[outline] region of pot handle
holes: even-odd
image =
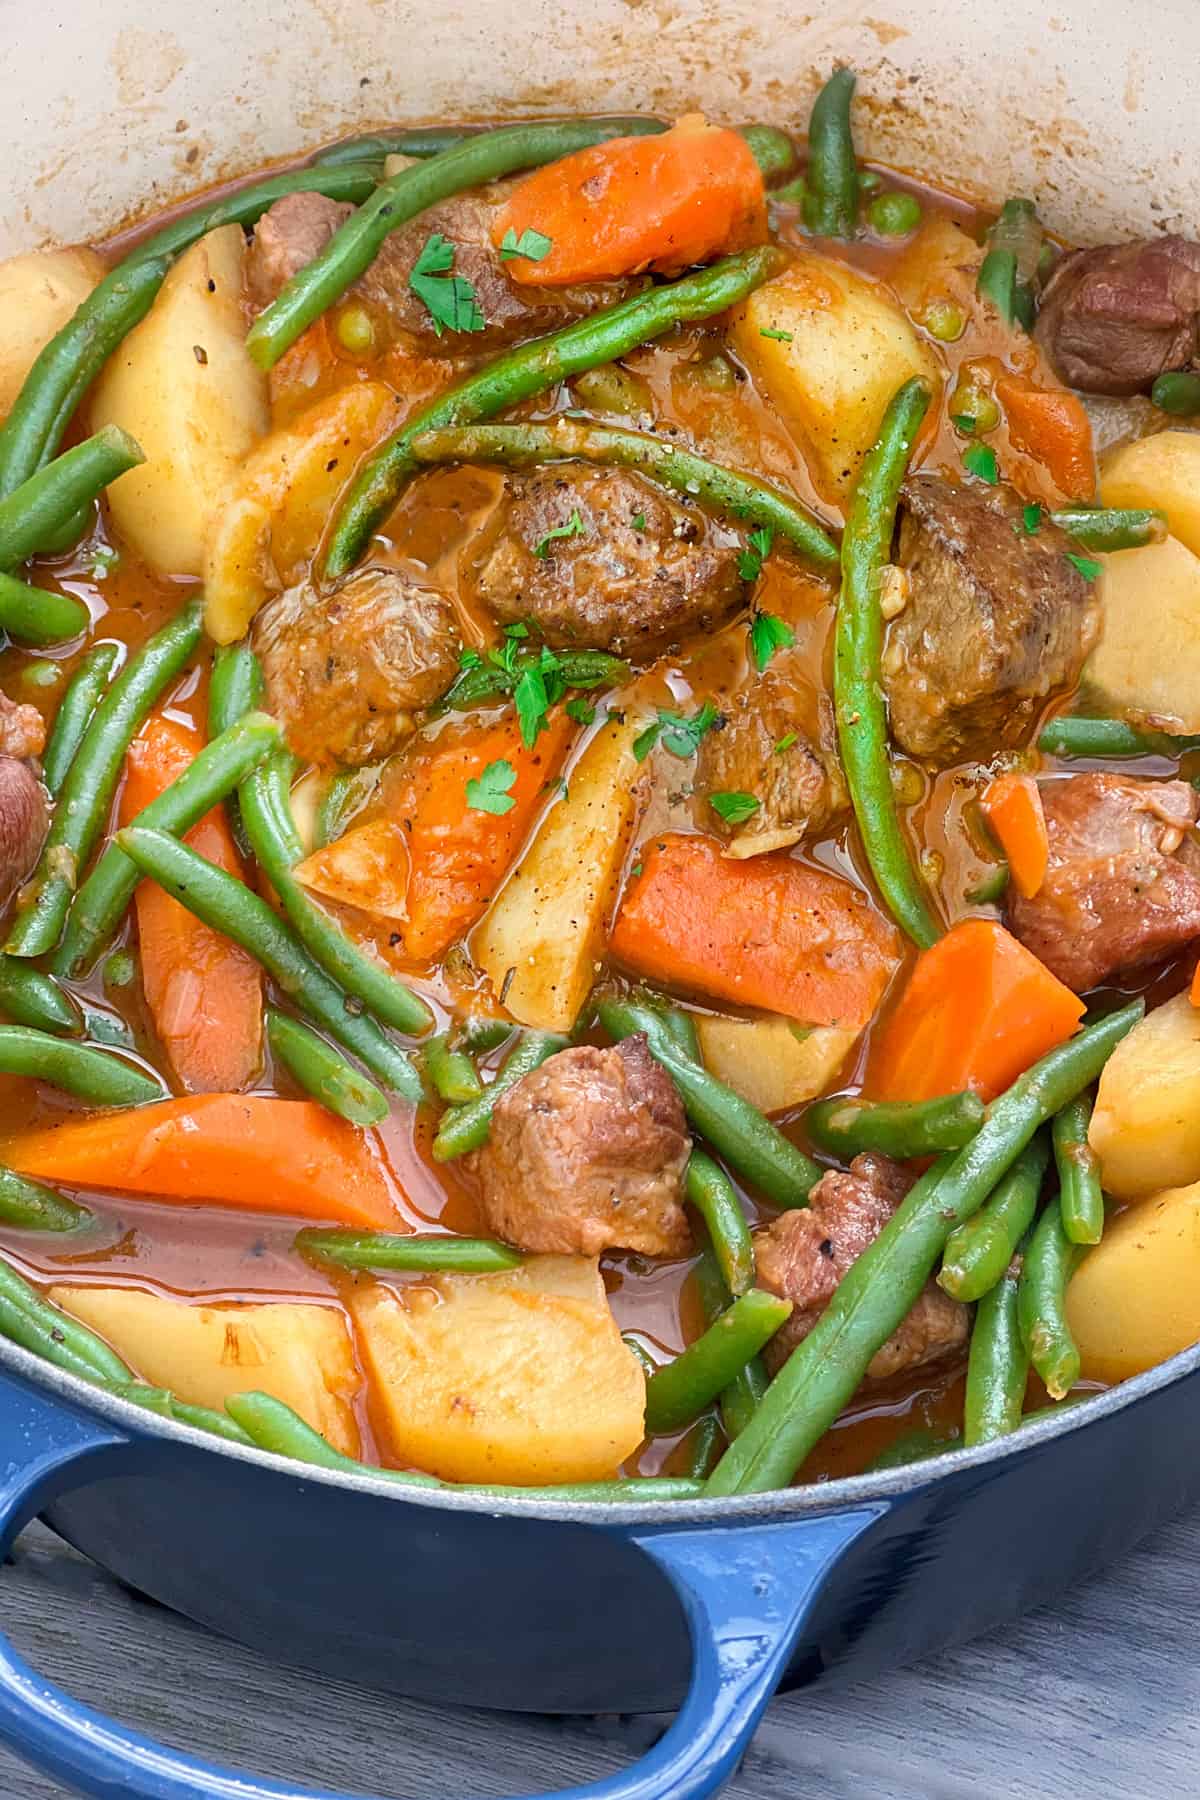
[[[557,1800],[705,1800],[729,1778],[744,1752],[827,1577],[854,1543],[888,1510],[885,1502],[769,1525],[638,1528],[629,1536],[666,1573],[686,1611],[695,1658],[691,1686],[673,1726],[644,1758],[611,1779],[558,1791]],[[93,1800],[347,1800],[345,1796],[259,1779],[185,1756],[111,1720],[46,1682],[0,1636],[0,1741],[18,1756]],[[6,1555],[17,1533],[53,1498],[127,1462],[138,1439],[8,1373],[0,1376],[0,1557]]]

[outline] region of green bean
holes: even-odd
[[[364,1233],[333,1229],[305,1228],[295,1238],[292,1248],[321,1262],[353,1270],[393,1270],[422,1273],[443,1271],[477,1274],[501,1272],[520,1267],[525,1259],[517,1252],[497,1241],[449,1236],[425,1236],[378,1232]]]
[[[989,248],[978,273],[977,292],[993,304],[1006,324],[1020,323],[1028,332],[1032,327],[1035,313],[1034,286],[1040,266],[1044,233],[1033,201],[1023,196],[1007,200],[987,234]]]
[[[201,628],[201,608],[193,603],[143,645],[122,671],[96,708],[61,787],[54,817],[32,880],[22,898],[5,948],[12,955],[33,958],[53,948],[60,935],[81,870],[105,821],[128,744],[157,697],[179,673],[198,644]]]
[[[284,1403],[263,1392],[251,1390],[227,1397],[225,1409],[256,1446],[287,1458],[325,1468],[376,1477],[401,1485],[420,1487],[439,1487],[443,1485],[436,1478],[371,1467],[342,1454]]]
[[[1061,1207],[1052,1201],[1045,1207],[1035,1227],[1023,1261],[1018,1292],[1018,1315],[1022,1340],[1035,1369],[1053,1400],[1065,1396],[1079,1379],[1081,1359],[1066,1316],[1066,1293],[1071,1276],[1086,1252],[1086,1246],[1073,1244],[1064,1231]]]
[[[295,936],[267,904],[242,881],[202,859],[186,845],[160,831],[130,826],[117,834],[116,843],[147,874],[203,922],[240,945],[265,968],[280,989],[357,1058],[388,1088],[414,1103],[422,1097],[421,1081],[408,1055],[393,1044],[373,1017],[352,1008],[346,996],[306,953]]]
[[[951,1233],[946,1245],[938,1283],[950,1296],[965,1302],[978,1300],[1001,1280],[1034,1219],[1051,1150],[1045,1133],[1039,1133],[1019,1156],[980,1209]]]
[[[90,613],[85,605],[69,595],[32,586],[10,575],[0,573],[0,628],[21,642],[38,646],[59,643],[78,636],[90,626]]]
[[[1150,509],[1124,509],[1075,506],[1052,511],[1052,522],[1086,549],[1098,552],[1114,552],[1161,542],[1167,536],[1168,522],[1164,512]]]
[[[949,1452],[962,1443],[962,1432],[956,1429],[917,1427],[900,1435],[869,1463],[864,1473],[881,1472],[923,1461]]]
[[[1017,1430],[1021,1424],[1030,1360],[1021,1337],[1018,1320],[1019,1259],[1014,1259],[998,1282],[978,1302],[970,1340],[964,1414],[964,1441],[968,1447],[989,1442]]]
[[[138,1381],[105,1384],[105,1389],[114,1396],[168,1419],[173,1417],[172,1395],[169,1390]]]
[[[166,1093],[160,1081],[105,1051],[23,1026],[0,1026],[0,1073],[34,1078],[55,1086],[97,1106],[129,1106],[163,1098]]]
[[[44,1031],[78,1034],[83,1028],[82,1016],[73,1000],[52,977],[15,958],[0,954],[0,1009],[12,1022]]]
[[[955,1226],[975,1212],[1042,1125],[1096,1078],[1111,1052],[1145,1010],[1140,1000],[1093,1024],[1034,1064],[990,1107],[987,1119],[972,1142],[957,1153],[948,1153],[922,1177],[881,1232],[845,1273],[827,1309],[775,1378],[749,1426],[727,1452],[706,1487],[706,1495],[765,1491],[784,1486],[856,1391],[873,1356],[911,1310]]]
[[[1009,864],[1005,861],[998,864],[971,889],[964,896],[964,901],[970,906],[994,905],[1003,900],[1009,886],[1010,874]]]
[[[58,708],[43,760],[43,781],[52,797],[59,793],[93,714],[121,653],[119,645],[109,642],[99,643],[83,657],[72,676]]]
[[[121,267],[135,269],[146,261],[174,257],[219,226],[236,223],[248,228],[279,199],[298,192],[317,192],[327,198],[358,205],[371,198],[382,176],[382,159],[360,158],[335,166],[322,165],[291,169],[245,186],[211,204],[184,213],[140,244]]]
[[[792,1207],[805,1204],[811,1189],[824,1171],[794,1145],[761,1112],[683,1053],[655,1009],[604,995],[597,1005],[603,1027],[616,1042],[636,1032],[645,1032],[650,1050],[675,1081],[691,1124],[731,1166],[777,1206]]]
[[[136,816],[132,823],[181,835],[188,831],[216,805],[280,742],[280,725],[265,713],[248,714],[199,751],[182,773]],[[74,897],[63,937],[53,957],[52,968],[59,977],[73,978],[90,969],[119,925],[140,879],[138,868],[113,844],[108,845]]]
[[[703,1064],[703,1060],[694,1015],[679,1008],[664,1006],[661,997],[640,989],[635,996],[637,1003],[656,1010],[661,1019],[663,1027],[681,1052],[697,1064]]]
[[[508,467],[538,466],[547,462],[580,460],[599,465],[634,469],[655,483],[752,525],[768,528],[819,567],[831,567],[838,561],[838,549],[814,514],[792,495],[759,479],[730,469],[646,433],[584,423],[561,416],[552,424],[469,425],[422,432],[412,439],[411,455],[418,464],[493,461]]]
[[[678,1431],[705,1410],[786,1322],[792,1311],[792,1303],[764,1290],[752,1289],[738,1298],[699,1338],[671,1362],[660,1367],[647,1383],[646,1429],[649,1436]]]
[[[214,653],[209,684],[208,727],[210,739],[215,739],[249,712],[261,710],[265,700],[265,684],[258,658],[244,641],[238,644],[218,646]],[[253,854],[242,820],[238,793],[234,792],[227,796],[224,804],[227,818],[240,855],[248,862]]]
[[[835,625],[834,696],[839,739],[851,801],[871,871],[888,908],[906,933],[922,948],[927,948],[940,936],[940,927],[915,869],[900,826],[888,755],[887,717],[881,680],[882,616],[879,593],[879,573],[889,557],[899,493],[913,445],[930,400],[929,386],[916,376],[903,384],[888,406],[877,442],[864,460],[851,503],[842,542],[842,586]]]
[[[1075,756],[1102,759],[1154,755],[1176,757],[1200,747],[1200,735],[1172,736],[1159,732],[1138,730],[1120,720],[1069,715],[1054,718],[1041,730],[1036,747],[1044,753],[1067,757]]]
[[[851,238],[855,234],[858,210],[859,182],[851,122],[851,107],[857,79],[849,68],[837,68],[818,94],[811,111],[808,138],[808,159],[803,209],[806,226],[816,235],[833,238]]]
[[[641,1369],[646,1380],[649,1381],[657,1371],[658,1364],[647,1349],[633,1333],[625,1332],[622,1336],[622,1341]]]
[[[171,1395],[171,1417],[177,1422],[236,1443],[249,1446],[255,1441],[228,1415],[211,1409],[183,1402],[177,1396]]]
[[[450,1104],[462,1104],[478,1101],[484,1094],[484,1086],[468,1054],[450,1047],[450,1033],[443,1032],[428,1040],[422,1050],[425,1069],[431,1083],[439,1097]]]
[[[364,135],[342,140],[317,152],[311,159],[313,167],[322,169],[337,167],[345,163],[380,162],[391,155],[427,160],[455,147],[478,132],[472,128],[445,127],[435,126],[402,128],[396,131]]]
[[[323,314],[372,264],[387,235],[439,202],[515,171],[548,163],[579,149],[624,134],[631,121],[574,120],[557,123],[532,122],[484,132],[382,181],[372,194],[338,230],[323,251],[298,272],[256,320],[245,341],[250,354],[262,369],[269,369],[311,323]],[[639,129],[651,132],[662,131],[660,122],[647,119]]]
[[[903,1161],[958,1149],[970,1141],[984,1120],[985,1107],[976,1094],[966,1091],[918,1102],[873,1104],[854,1096],[842,1095],[816,1102],[805,1112],[802,1123],[811,1141],[824,1151],[847,1160],[863,1152],[876,1151]]]
[[[125,1382],[133,1379],[132,1371],[103,1340],[68,1313],[54,1306],[8,1262],[0,1257],[0,1296],[14,1312],[22,1313],[41,1327],[50,1347],[36,1346],[52,1361],[57,1361],[54,1349],[61,1349],[86,1365],[93,1380]],[[6,1335],[11,1335],[5,1326],[0,1326]]]
[[[566,1045],[566,1038],[551,1033],[529,1032],[521,1035],[492,1082],[477,1100],[455,1108],[445,1114],[433,1143],[433,1157],[438,1162],[453,1160],[479,1148],[487,1141],[493,1108],[501,1095]]]
[[[595,1482],[532,1487],[493,1485],[474,1485],[457,1487],[454,1491],[488,1497],[538,1499],[577,1504],[643,1504],[700,1498],[704,1490],[703,1482],[686,1477],[627,1477]]]
[[[87,1208],[40,1183],[0,1165],[0,1223],[17,1229],[58,1232],[72,1231],[89,1222],[93,1216]]]
[[[0,1335],[77,1377],[92,1382],[96,1381],[97,1373],[92,1363],[62,1340],[56,1323],[38,1310],[28,1310],[17,1304],[6,1293],[0,1293]]]
[[[740,134],[749,146],[766,183],[790,176],[797,166],[798,158],[794,143],[786,133],[778,128],[762,124],[752,124],[739,128]]]
[[[0,501],[0,569],[10,569],[22,563],[41,549],[47,536],[62,525],[82,504],[95,498],[112,480],[145,461],[141,447],[125,432],[111,423],[35,472]]]
[[[992,247],[985,255],[977,275],[976,290],[980,297],[990,302],[999,314],[1004,323],[1011,326],[1018,317],[1017,257],[1011,250]]]
[[[313,849],[321,849],[340,837],[346,829],[350,818],[369,800],[380,782],[383,764],[341,771],[330,780],[323,793],[315,815]]]
[[[1180,370],[1165,372],[1157,378],[1152,386],[1151,397],[1153,404],[1161,410],[1175,416],[1190,416],[1200,413],[1200,374]]]
[[[266,1010],[267,1038],[274,1057],[287,1069],[302,1088],[334,1114],[362,1128],[378,1124],[389,1114],[389,1103],[383,1093],[324,1039],[304,1025],[271,1007]]]
[[[1100,1241],[1103,1231],[1105,1214],[1098,1159],[1087,1141],[1093,1106],[1090,1094],[1081,1094],[1055,1117],[1052,1130],[1054,1152],[1059,1179],[1062,1223],[1067,1240],[1078,1245],[1094,1245]]]
[[[687,1478],[702,1482],[712,1471],[719,1456],[723,1438],[721,1427],[716,1415],[710,1412],[696,1422],[681,1447],[684,1472]]]
[[[508,351],[419,409],[401,429],[375,449],[364,462],[348,490],[330,533],[323,574],[332,580],[346,574],[358,560],[377,526],[390,512],[417,467],[411,443],[426,431],[482,421],[583,371],[611,361],[660,336],[678,324],[700,320],[725,311],[778,270],[779,252],[767,245],[728,258],[682,279],[642,290],[614,306]]]
[[[756,1355],[733,1377],[719,1397],[719,1408],[726,1437],[732,1443],[748,1425],[767,1390],[768,1378],[761,1356]],[[732,1295],[722,1276],[714,1250],[710,1246],[702,1251],[692,1270],[706,1325],[713,1326],[731,1304]]]
[[[693,1149],[688,1163],[686,1177],[686,1197],[704,1221],[723,1277],[733,1296],[738,1297],[752,1289],[755,1273],[753,1244],[742,1204],[729,1178],[716,1162],[701,1150]]]
[[[515,1028],[512,1021],[485,1017],[476,1017],[464,1020],[459,1028],[457,1036],[458,1042],[468,1052],[482,1054],[498,1048],[508,1040]]]

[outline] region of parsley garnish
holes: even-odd
[[[409,276],[409,286],[426,307],[432,319],[436,334],[440,337],[445,329],[462,332],[477,332],[485,329],[485,321],[478,305],[473,287],[465,278],[449,274],[453,264],[455,247],[436,231],[427,240]]]
[[[581,697],[574,697],[566,702],[565,709],[566,715],[580,725],[587,726],[592,724],[596,716],[596,709],[593,703]]]
[[[765,338],[786,343],[793,343],[793,334],[789,331],[783,329],[770,327],[772,328],[759,328],[759,335]]]
[[[570,518],[566,524],[552,529],[543,536],[535,546],[533,553],[539,559],[546,559],[549,553],[549,546],[553,542],[587,534],[587,528],[578,510],[573,508]]]
[[[757,612],[752,618],[749,635],[750,646],[756,667],[760,673],[765,670],[777,651],[791,646],[795,642],[794,632],[783,620],[768,612]]]
[[[659,741],[673,755],[681,759],[688,759],[696,754],[701,740],[721,716],[711,701],[705,701],[701,708],[689,719],[667,709],[659,709],[656,721],[639,734],[632,746],[635,758],[640,764]]]
[[[1066,558],[1079,572],[1085,580],[1090,582],[1096,580],[1102,572],[1103,565],[1091,558],[1073,553],[1067,552]]]
[[[500,257],[506,261],[519,257],[535,262],[543,260],[549,253],[552,247],[552,239],[533,228],[525,228],[518,238],[513,227],[509,227],[504,234],[500,247]]]
[[[478,778],[469,779],[466,784],[466,800],[471,809],[499,816],[503,816],[513,808],[515,800],[509,792],[516,780],[516,771],[508,760],[497,760],[488,764]]]
[[[1036,503],[1029,503],[1024,506],[1022,514],[1022,526],[1026,535],[1034,536],[1040,527],[1042,516],[1042,507]]]
[[[798,740],[797,732],[791,732],[779,740],[774,746],[774,754],[783,756]]]
[[[731,825],[743,823],[754,815],[759,809],[759,801],[755,796],[741,791],[716,792],[709,796],[709,802],[713,809],[724,822]]]
[[[989,484],[996,484],[999,478],[998,465],[995,451],[989,446],[982,444],[972,444],[963,453],[962,460],[964,466],[970,474]]]
[[[644,512],[639,511],[633,515],[631,523],[636,531],[644,531],[646,527],[646,516]]]
[[[542,670],[538,665],[534,665],[521,670],[514,689],[514,701],[520,725],[523,742],[527,748],[532,748],[540,731],[545,723],[549,702]]]
[[[771,527],[759,527],[749,534],[747,547],[740,553],[738,563],[738,573],[744,581],[754,581],[760,575],[763,563],[770,551],[773,540],[773,531]]]
[[[631,867],[630,873],[633,878],[640,877],[643,872],[643,865],[640,861]]]

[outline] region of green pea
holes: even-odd
[[[857,183],[860,194],[877,193],[882,185],[882,177],[875,171],[868,169],[860,169],[857,174]]]
[[[352,355],[366,355],[373,349],[375,341],[375,330],[370,315],[361,306],[351,306],[342,310],[337,319],[336,332],[340,345]]]
[[[920,318],[920,322],[931,335],[942,342],[953,342],[963,335],[966,323],[965,316],[961,308],[951,300],[938,299],[929,302]]]
[[[1185,416],[1200,413],[1200,374],[1181,371],[1174,371],[1160,375],[1154,383],[1151,392],[1152,403],[1161,410],[1173,415]]]
[[[21,673],[20,679],[23,686],[35,690],[48,690],[56,687],[63,681],[63,671],[59,664],[51,660],[38,659],[29,663]]]
[[[958,430],[967,435],[982,435],[992,431],[999,425],[1001,416],[998,402],[984,389],[963,381],[956,388],[951,397],[949,409],[951,419]]]
[[[104,986],[119,988],[130,985],[137,976],[137,960],[133,953],[127,950],[114,951],[106,960],[103,969]]]
[[[901,236],[910,234],[920,225],[922,214],[919,202],[910,194],[897,192],[879,194],[867,207],[867,216],[872,229],[884,236]]]

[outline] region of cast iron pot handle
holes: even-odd
[[[781,1676],[824,1580],[848,1550],[887,1510],[885,1502],[853,1510],[746,1527],[643,1527],[627,1534],[667,1574],[685,1609],[693,1644],[694,1668],[688,1695],[671,1729],[643,1759],[611,1779],[559,1791],[558,1800],[701,1800],[715,1793],[734,1771]],[[348,1800],[330,1792],[259,1779],[188,1757],[127,1729],[47,1683],[0,1636],[0,1743],[90,1800]],[[7,1374],[0,1376],[0,1555],[6,1554],[19,1530],[57,1496],[127,1463],[138,1439]]]

